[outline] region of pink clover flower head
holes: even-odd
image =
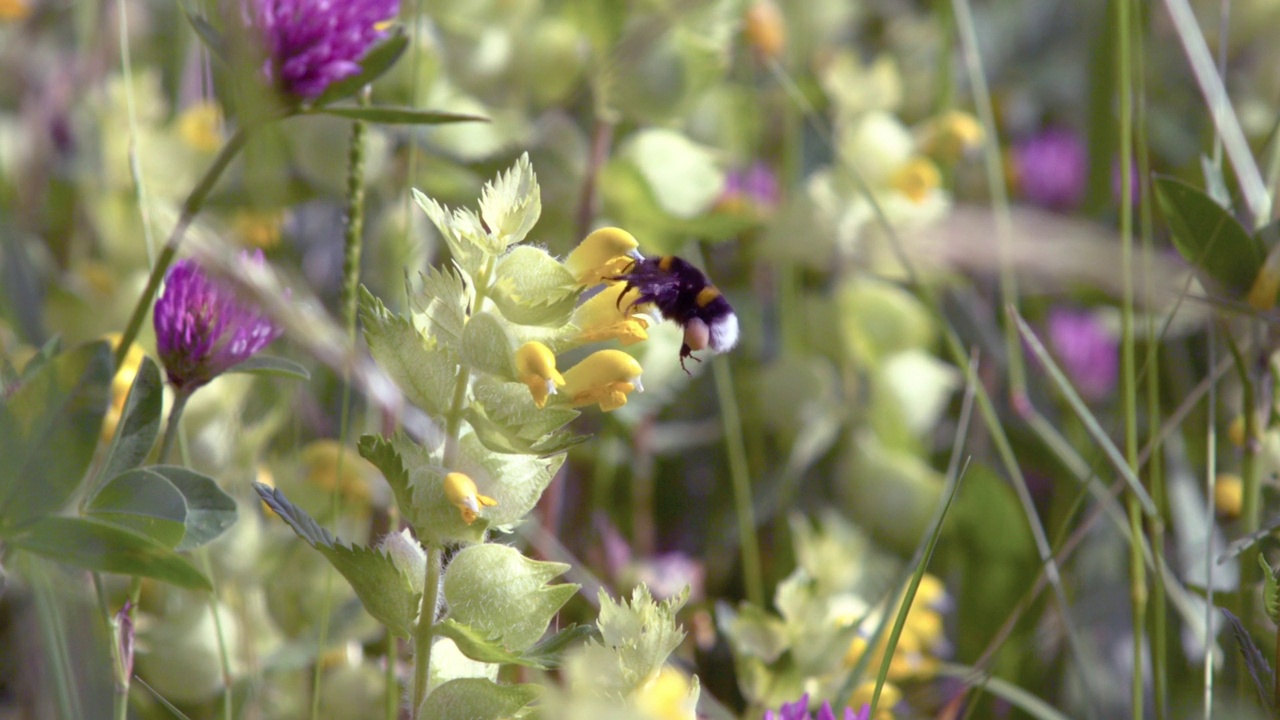
[[[724,207],[737,211],[747,210],[762,214],[774,210],[779,203],[780,193],[777,177],[765,163],[757,161],[745,170],[741,169],[732,169],[726,172],[724,185],[719,202]]]
[[[767,709],[763,716],[763,720],[868,720],[870,707],[865,705],[861,711],[856,712],[851,708],[845,708],[843,714],[838,718],[832,708],[829,701],[824,701],[816,716],[809,713],[808,708],[809,697],[807,693],[799,699],[791,703],[785,703],[776,711]]]
[[[153,317],[158,353],[171,384],[180,392],[190,392],[257,353],[283,332],[256,308],[244,302],[235,289],[222,280],[210,277],[194,259],[185,259],[176,263],[167,274],[164,291],[156,301]],[[260,250],[251,256],[242,252],[240,261],[261,264],[264,259]]]
[[[266,54],[263,70],[267,77],[290,94],[306,100],[318,98],[332,83],[360,73],[359,62],[373,45],[387,37],[385,23],[398,15],[400,0],[241,0],[245,22],[257,32]]]
[[[1050,342],[1064,370],[1082,396],[1088,399],[1097,400],[1107,397],[1115,387],[1117,381],[1119,360],[1117,339],[1092,312],[1058,308],[1051,311],[1048,320],[1048,333]]]
[[[1013,150],[1013,166],[1021,196],[1033,204],[1056,211],[1069,211],[1077,207],[1083,200],[1086,188],[1088,169],[1087,149],[1080,137],[1073,131],[1061,128],[1049,128],[1019,143]]]

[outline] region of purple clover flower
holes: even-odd
[[[257,353],[283,332],[255,308],[245,303],[234,289],[221,280],[209,276],[194,259],[185,259],[176,263],[167,274],[164,292],[156,301],[153,317],[158,353],[170,382],[180,392],[191,392]],[[242,252],[240,261],[261,264],[264,259],[260,250],[251,256]]]
[[[784,703],[777,711],[769,710],[764,712],[763,720],[838,720],[831,706],[829,701],[824,701],[816,716],[811,715],[808,710],[809,697],[807,693],[792,703]],[[851,708],[846,707],[840,720],[868,720],[870,708],[865,705],[860,711],[856,712]]]
[[[398,14],[400,0],[241,0],[244,20],[258,32],[267,56],[263,69],[268,78],[292,95],[308,100],[319,97],[332,83],[360,73],[359,62],[373,45],[388,36],[383,24]]]
[[[773,172],[765,163],[757,161],[746,170],[732,169],[726,172],[724,185],[719,202],[721,206],[736,211],[748,211],[760,214],[766,214],[776,208],[779,202],[780,192],[777,178]]]
[[[1071,211],[1084,199],[1088,168],[1087,149],[1078,135],[1073,131],[1061,128],[1049,128],[1019,143],[1013,150],[1013,164],[1021,196],[1035,205],[1058,211]]]
[[[1108,396],[1116,385],[1118,374],[1118,345],[1116,337],[1106,328],[1092,312],[1058,308],[1051,311],[1048,320],[1048,333],[1050,342],[1065,372],[1075,384],[1080,394],[1089,400],[1099,400]]]

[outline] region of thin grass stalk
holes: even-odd
[[[1132,184],[1128,182],[1133,170],[1133,91],[1131,25],[1132,12],[1129,0],[1115,0],[1117,29],[1119,82],[1121,203],[1120,212],[1122,298],[1121,313],[1121,396],[1124,425],[1125,456],[1131,471],[1138,472],[1137,390],[1134,328],[1133,229]],[[1129,559],[1133,665],[1130,702],[1133,720],[1142,720],[1144,709],[1144,688],[1143,661],[1146,645],[1147,580],[1139,538],[1144,531],[1142,510],[1136,497],[1129,496],[1127,500],[1131,538]]]
[[[1209,384],[1206,412],[1206,469],[1207,503],[1205,527],[1212,528],[1216,515],[1216,448],[1217,386],[1216,381]],[[1213,643],[1206,641],[1204,647],[1203,678],[1203,720],[1211,720],[1214,689],[1214,660]],[[1205,627],[1211,629],[1216,610],[1214,603],[1214,587],[1213,572],[1215,564],[1211,553],[1205,552]],[[1216,366],[1217,352],[1216,323],[1210,323],[1208,331],[1208,355],[1211,368]]]
[[[1242,449],[1241,472],[1243,492],[1241,518],[1243,536],[1253,536],[1260,527],[1261,505],[1261,487],[1256,457],[1259,449],[1258,411],[1254,375],[1244,354],[1234,338],[1227,334],[1226,341],[1231,353],[1241,385],[1245,441]],[[1253,587],[1259,580],[1260,567],[1258,563],[1259,544],[1254,543],[1240,555],[1240,569],[1239,602],[1240,617],[1247,627],[1253,622],[1254,608]]]
[[[1164,720],[1169,715],[1168,612],[1164,572],[1164,548],[1165,540],[1164,517],[1167,492],[1164,474],[1158,424],[1153,420],[1161,416],[1159,347],[1155,315],[1147,314],[1145,356],[1141,376],[1145,379],[1148,425],[1147,447],[1152,448],[1147,465],[1147,479],[1149,491],[1158,513],[1147,520],[1148,539],[1155,561],[1155,579],[1150,588],[1151,653],[1155,719]],[[1150,162],[1146,123],[1146,88],[1143,13],[1138,3],[1130,3],[1134,21],[1132,25],[1134,105],[1134,147],[1138,170],[1139,231],[1141,238],[1145,291],[1148,297],[1155,295],[1152,261],[1155,256],[1154,237],[1153,198],[1150,183]],[[1127,188],[1130,184],[1130,178],[1122,175],[1122,182]]]
[[[752,604],[763,607],[765,599],[760,553],[752,496],[751,483],[739,410],[733,386],[732,372],[726,357],[718,356],[711,360],[712,368],[724,431],[735,506],[741,540],[741,558],[747,598]]]
[[[140,167],[138,141],[140,137],[134,88],[128,27],[128,2],[122,1],[116,3],[118,8],[118,19],[120,58],[129,131],[128,154],[129,170],[134,186],[136,200],[138,204],[143,236],[148,260],[153,261],[155,252],[149,200],[143,175]]]

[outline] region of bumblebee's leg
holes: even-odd
[[[681,346],[680,359],[681,368],[685,371],[687,375],[692,375],[685,365],[686,358],[692,359],[696,362],[701,363],[702,361],[697,357],[692,355],[692,351],[690,347],[686,342]]]

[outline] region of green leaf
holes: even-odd
[[[1265,717],[1275,717],[1271,691],[1273,684],[1273,672],[1265,656],[1254,642],[1251,635],[1239,618],[1225,608],[1218,608],[1226,617],[1240,651],[1241,656],[1250,675],[1262,706],[1265,710]]]
[[[598,637],[597,631],[589,625],[570,624],[554,634],[548,635],[524,651],[523,656],[527,661],[537,662],[542,667],[554,668],[560,665],[563,653],[571,644],[590,637]]]
[[[1280,617],[1280,592],[1274,570],[1270,566],[1263,554],[1259,552],[1258,559],[1259,563],[1264,573],[1264,609],[1271,620],[1275,623]]]
[[[372,547],[345,545],[319,525],[306,513],[290,503],[279,490],[255,482],[254,487],[263,500],[302,538],[323,555],[349,582],[368,612],[398,636],[409,637],[415,623],[421,594],[409,591],[409,580],[387,554]]]
[[[574,584],[549,585],[545,583],[569,570],[566,564],[531,560],[512,547],[494,543],[486,543],[465,548],[457,554],[447,568],[442,586],[452,618],[486,635],[497,638],[505,648],[518,651],[532,646],[543,634],[557,612],[576,592],[579,586]]]
[[[500,259],[495,273],[496,279],[489,295],[507,320],[524,325],[558,326],[567,322],[578,300],[580,292],[572,273],[546,251],[532,246],[525,245],[514,248]]]
[[[187,508],[182,493],[164,477],[147,469],[134,469],[112,477],[87,504],[84,514],[89,518],[111,523],[148,537],[169,548],[174,548],[184,539]]]
[[[323,106],[354,94],[371,83],[391,68],[407,48],[409,40],[402,27],[397,26],[391,36],[370,50],[360,62],[361,72],[333,83],[313,103],[316,107]]]
[[[541,687],[533,684],[501,685],[483,678],[459,678],[448,681],[436,688],[423,702],[419,716],[426,718],[465,718],[469,720],[497,720],[513,717],[522,709],[537,699],[542,693]]]
[[[225,62],[227,58],[227,43],[223,35],[204,18],[184,8],[184,13],[192,27],[203,44],[210,50],[212,54]]]
[[[102,421],[110,398],[110,385],[113,372],[111,351],[106,342],[96,342],[59,355],[43,364],[0,404],[0,499],[0,538],[61,507],[77,489],[92,457],[101,432]]]
[[[479,217],[469,210],[460,208],[452,211],[415,188],[413,192],[415,201],[436,227],[445,241],[455,263],[470,277],[475,277],[487,258],[493,254],[489,249],[487,234]]]
[[[376,362],[401,389],[412,402],[437,418],[445,417],[445,408],[451,400],[458,370],[457,366],[437,344],[435,339],[426,337],[406,319],[392,313],[372,294],[362,288],[360,302],[361,314],[370,351]]]
[[[467,311],[474,303],[474,293],[471,287],[458,272],[451,269],[440,270],[432,266],[422,277],[422,290],[410,299],[416,312],[414,318],[415,325],[424,336],[434,338],[449,345],[455,345],[460,342],[467,319]]]
[[[409,475],[401,457],[392,441],[377,435],[365,435],[360,438],[357,447],[360,455],[374,465],[383,475],[392,489],[400,512],[404,515],[412,506],[412,496],[409,484]],[[402,437],[401,442],[411,442]]]
[[[508,650],[493,636],[451,619],[447,619],[435,625],[435,632],[454,641],[459,650],[470,659],[482,662],[500,664],[513,664],[542,669],[550,668],[536,660],[527,659],[519,653]]]
[[[310,373],[305,367],[294,361],[279,357],[263,355],[259,355],[249,358],[233,366],[226,371],[230,373],[240,373],[274,377],[280,377],[305,381],[310,381]]]
[[[546,457],[561,453],[576,445],[586,441],[590,436],[580,435],[565,431],[551,433],[532,439],[523,438],[518,432],[492,421],[487,415],[484,409],[473,404],[464,411],[464,417],[475,431],[478,438],[485,447],[495,452],[510,454],[532,455]]]
[[[138,467],[151,451],[159,432],[163,401],[163,383],[157,365],[149,358],[144,356],[129,391],[100,476],[112,478],[127,470]]]
[[[460,357],[462,361],[473,368],[507,380],[514,380],[516,374],[513,359],[515,348],[513,339],[501,321],[486,310],[473,315],[465,325],[462,337]]]
[[[183,467],[175,466],[152,466],[147,469],[164,477],[181,493],[186,504],[185,534],[176,549],[182,551],[194,549],[214,540],[234,524],[238,516],[238,508],[234,499],[222,490],[212,478]]]
[[[1174,245],[1185,260],[1219,285],[1234,298],[1241,298],[1249,292],[1265,258],[1266,250],[1261,240],[1252,236],[1230,213],[1203,192],[1171,177],[1157,177],[1154,182],[1160,206],[1172,232]]]
[[[412,108],[398,107],[338,107],[327,106],[314,109],[310,114],[322,114],[380,124],[434,125],[465,122],[489,122],[489,119],[481,116],[446,112],[417,110]]]
[[[601,640],[587,643],[573,656],[570,674],[609,695],[627,696],[657,674],[685,635],[674,618],[687,599],[687,591],[661,602],[654,601],[646,586],[642,584],[634,588],[630,602],[614,602],[602,588],[599,593],[600,605],[598,624]]]
[[[724,174],[718,167],[710,149],[693,141],[677,131],[665,129],[647,129],[633,134],[618,155],[633,163],[645,179],[660,207],[671,216],[687,220],[699,216],[710,209],[719,196],[724,184]]]
[[[155,540],[115,525],[85,518],[47,517],[28,526],[8,540],[12,546],[60,562],[95,571],[149,577],[190,589],[211,590],[208,580],[184,558]]]
[[[484,378],[477,381],[474,387],[475,402],[483,408],[488,418],[502,426],[507,431],[526,440],[538,440],[563,427],[581,414],[575,409],[550,407],[538,409],[524,383],[500,382],[493,379]]]
[[[467,473],[477,484],[479,491],[494,498],[499,504],[495,507],[485,508],[484,516],[495,529],[507,529],[521,521],[533,508],[565,459],[563,454],[545,458],[495,453],[487,449],[474,434],[465,434],[458,443],[461,451],[457,469]],[[415,489],[415,499],[420,497]]]
[[[540,189],[527,152],[522,154],[513,167],[484,185],[479,205],[481,216],[496,242],[495,250],[500,253],[512,245],[523,241],[540,217],[541,209]]]

